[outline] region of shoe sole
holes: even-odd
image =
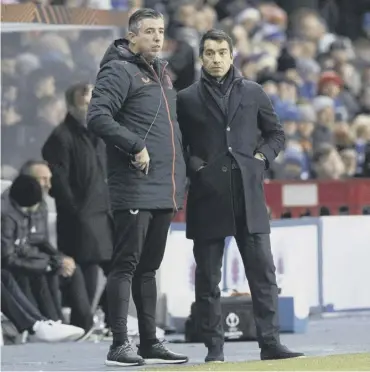
[[[145,364],[180,364],[188,362],[188,359],[174,360],[156,359],[145,359],[144,357]]]
[[[115,367],[113,366],[120,367],[124,367],[137,366],[144,365],[144,363],[134,362],[136,363],[126,363],[115,361],[106,360],[105,363],[106,366],[110,366]]]
[[[218,364],[223,363],[226,361],[214,360],[216,361],[211,360],[207,361],[209,360],[206,360],[205,363],[220,363]]]
[[[296,356],[284,358],[277,358],[279,359],[275,358],[265,359],[261,359],[261,361],[265,361],[278,360],[295,359],[303,359],[308,357],[304,355],[305,356]]]

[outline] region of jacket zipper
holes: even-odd
[[[174,130],[173,124],[170,113],[168,101],[160,78],[154,69],[151,65],[149,65],[154,74],[158,80],[165,103],[168,116],[168,118],[171,130],[172,149],[173,153],[172,160],[172,172],[171,172],[173,191],[172,198],[174,207],[176,212],[178,211],[178,207],[176,201],[176,192],[175,173],[175,169],[176,153],[175,149]],[[165,63],[163,67],[162,74],[162,78],[164,75],[165,69],[168,63]]]

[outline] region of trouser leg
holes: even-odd
[[[159,268],[163,259],[167,240],[168,232],[173,215],[173,211],[169,210],[158,210],[152,211],[147,233],[141,257],[133,278],[132,289],[133,298],[137,311],[140,339],[141,345],[156,339],[156,309],[157,299],[156,272]]]
[[[222,317],[219,285],[222,275],[221,271],[224,248],[224,239],[219,239],[205,241],[195,240],[193,250],[196,263],[195,281],[196,309],[196,321],[202,335],[203,341],[207,347],[222,346],[224,341],[224,332],[222,322]]]
[[[116,211],[114,214],[115,231],[114,236],[114,249],[107,282],[107,292],[109,319],[113,335],[113,344],[119,344],[124,343],[127,339],[127,320],[132,280],[132,279],[139,261],[147,233],[151,216],[150,211],[140,211],[136,214],[132,211],[127,210],[123,211]]]

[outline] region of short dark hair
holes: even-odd
[[[140,28],[140,23],[143,19],[147,19],[149,18],[153,19],[164,18],[162,13],[150,8],[141,8],[143,9],[139,9],[132,14],[129,19],[128,30],[133,33],[137,34]]]
[[[65,95],[66,102],[68,106],[75,106],[75,96],[77,92],[83,95],[85,95],[90,85],[88,82],[79,82],[77,83],[72,85],[66,90]]]
[[[30,159],[23,164],[20,169],[19,172],[20,175],[27,175],[31,176],[31,168],[34,166],[39,165],[43,165],[48,166],[48,162],[45,161],[41,159]]]
[[[233,51],[233,46],[231,38],[227,33],[222,30],[216,29],[212,29],[203,34],[203,35],[200,41],[199,51],[199,55],[201,56],[203,55],[205,42],[207,40],[223,41],[227,41],[230,51],[231,55]]]

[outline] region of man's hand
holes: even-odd
[[[74,259],[70,257],[64,257],[62,263],[62,271],[61,275],[64,277],[71,277],[73,274],[76,268],[76,265]]]
[[[148,174],[149,168],[150,158],[147,150],[146,147],[141,151],[141,152],[135,155],[135,160],[131,162],[133,164],[135,168],[142,170],[145,174]]]
[[[264,162],[266,162],[266,158],[265,157],[262,153],[258,152],[254,155],[254,159],[255,158]]]

